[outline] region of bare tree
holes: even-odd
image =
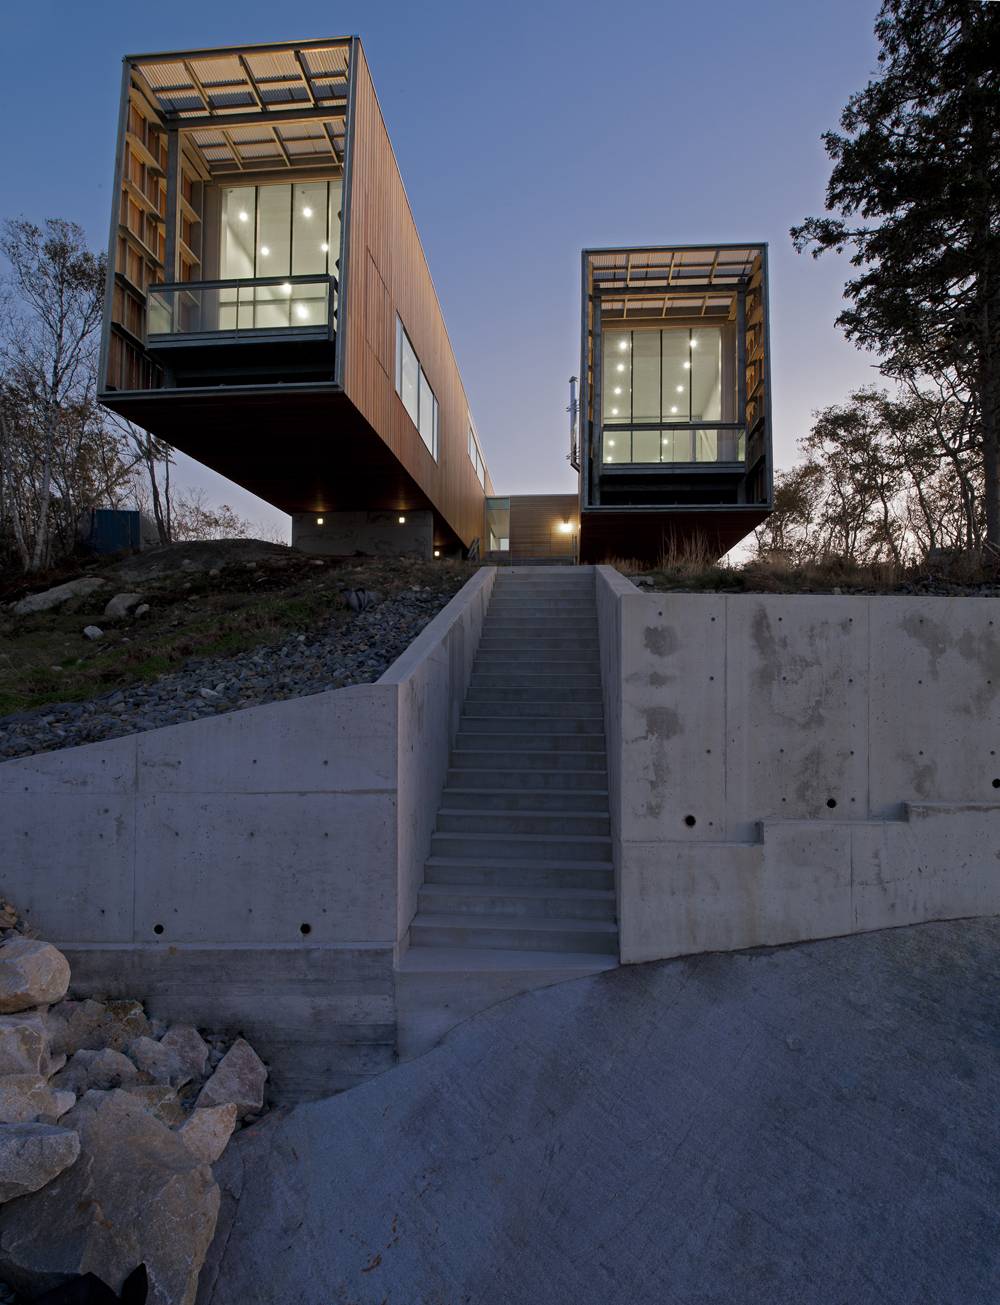
[[[99,432],[100,422],[95,420],[96,351],[104,282],[104,260],[87,250],[84,233],[78,225],[61,219],[49,219],[42,228],[24,219],[7,220],[0,231],[0,249],[11,265],[11,289],[0,333],[0,365],[3,375],[3,425],[0,431],[0,455],[4,464],[6,503],[12,505],[12,529],[26,570],[40,570],[50,558],[53,491],[62,468],[61,493],[70,485],[69,465],[78,461],[84,445]],[[10,477],[30,469],[34,500],[28,503],[11,492]]]

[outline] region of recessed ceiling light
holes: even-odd
[[[608,440],[608,444],[610,447],[614,447],[616,442],[612,439]]]
[[[619,350],[623,351],[627,350],[628,346],[628,342],[626,340],[622,340],[619,344]]]
[[[307,219],[313,217],[313,210],[310,206],[305,206],[302,210],[302,215]]]
[[[245,222],[249,220],[249,215],[247,211],[241,210],[238,215],[240,221]]]
[[[619,395],[623,392],[620,386],[614,388],[614,394]]]
[[[306,319],[309,314],[309,310],[305,304],[300,303],[296,307],[296,315],[301,319]]]
[[[690,342],[690,348],[694,349],[697,345],[697,340],[696,340],[692,338]]]
[[[679,384],[676,388],[676,392],[679,393],[683,393],[684,391],[684,386]]]
[[[265,257],[269,255],[270,251],[268,246],[262,244],[260,251],[261,255]]]
[[[290,294],[292,289],[290,282],[283,282],[281,287],[282,292],[286,294]]]
[[[621,373],[625,371],[625,367],[624,363],[618,363],[616,370]]]
[[[320,247],[321,251],[325,253],[329,251],[329,245],[327,242],[323,242]]]
[[[691,365],[690,361],[685,361],[683,364],[683,368],[686,369],[690,369]]]
[[[670,410],[672,414],[677,414],[678,412],[678,408],[675,404],[674,406],[672,406]]]

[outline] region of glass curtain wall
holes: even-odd
[[[736,460],[740,454],[740,432],[697,429],[698,423],[722,423],[722,331],[718,326],[692,329],[606,329],[603,338],[603,399],[604,459],[605,463],[652,462],[682,462]]]
[[[220,279],[255,280],[259,278],[313,276],[322,279],[336,274],[340,245],[342,182],[338,180],[222,188],[221,202]],[[330,289],[323,279],[311,284],[289,284],[224,289],[219,292],[219,329],[272,329],[291,326],[303,327],[326,325]]]

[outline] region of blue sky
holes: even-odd
[[[813,412],[875,378],[870,357],[858,354],[833,327],[849,265],[831,256],[816,261],[793,252],[787,228],[820,208],[829,168],[819,137],[875,69],[874,0],[841,0],[835,5],[740,0],[606,4],[510,0],[503,4],[298,1],[293,7],[262,0],[175,0],[153,7],[117,0],[36,0],[3,8],[7,100],[0,128],[0,216],[66,216],[82,223],[96,248],[107,241],[120,60],[127,53],[357,33],[363,41],[495,484],[500,492],[572,491],[576,480],[565,459],[567,378],[579,368],[579,250],[588,245],[769,241],[776,462],[788,466]],[[178,476],[257,521],[284,519],[260,502],[185,459]]]

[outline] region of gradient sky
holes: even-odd
[[[500,493],[572,491],[576,480],[566,460],[568,377],[579,370],[579,252],[584,246],[766,240],[770,245],[775,456],[778,467],[790,465],[813,412],[876,378],[870,358],[846,343],[834,326],[849,265],[829,254],[819,261],[793,253],[788,226],[820,210],[829,168],[819,137],[876,68],[875,0],[843,0],[827,5],[780,0],[599,4],[584,0],[435,3],[238,0],[170,0],[155,6],[123,0],[9,0],[3,7],[5,90],[0,139],[0,216],[72,217],[102,249],[107,240],[121,56],[127,53],[359,34],[366,51],[495,485]],[[184,457],[176,477],[257,521],[288,522],[282,514]]]

